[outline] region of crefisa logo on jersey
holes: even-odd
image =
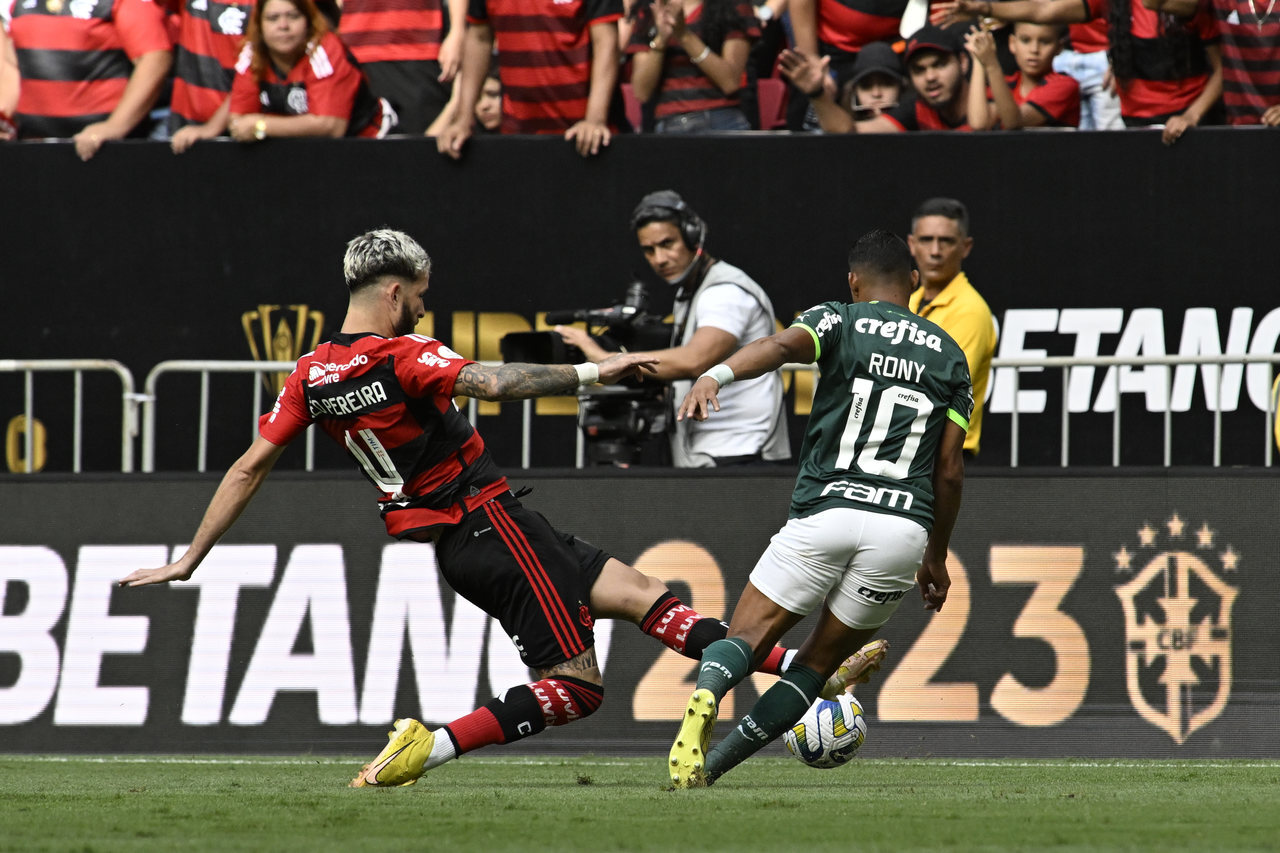
[[[295,362],[304,353],[315,349],[319,341],[324,322],[324,313],[312,310],[305,304],[288,305],[286,309],[279,305],[259,304],[256,309],[242,313],[242,326],[254,361],[280,361]],[[291,370],[263,374],[264,385],[275,394],[280,393]]]
[[[1114,589],[1124,610],[1126,634],[1126,681],[1129,698],[1141,717],[1164,731],[1178,744],[1219,716],[1228,703],[1232,684],[1232,607],[1239,591],[1224,578],[1237,572],[1240,556],[1230,544],[1219,545],[1217,532],[1206,522],[1192,532],[1176,511],[1159,529],[1145,522],[1138,532],[1137,551],[1130,551],[1125,544],[1114,555],[1117,573],[1132,577]]]

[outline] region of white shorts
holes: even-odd
[[[852,628],[878,628],[887,621],[913,586],[929,534],[919,523],[905,517],[853,508],[827,509],[810,517],[790,519],[774,537],[749,577],[752,584],[776,604],[793,613],[807,615],[825,600],[828,608],[843,623]]]

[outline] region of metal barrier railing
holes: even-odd
[[[118,361],[106,359],[0,359],[0,373],[24,373],[24,416],[27,427],[24,433],[24,473],[34,472],[35,452],[35,405],[34,372],[68,372],[73,374],[72,471],[80,474],[82,467],[84,410],[83,405],[83,373],[88,372],[111,372],[118,377],[122,387],[121,472],[133,472],[133,439],[138,433],[137,408],[140,398],[135,392],[134,378],[131,372]]]
[[[1280,364],[1280,354],[1220,355],[1132,357],[1126,356],[1014,358],[995,358],[991,370],[1011,369],[1013,387],[1010,432],[1011,467],[1018,467],[1019,461],[1021,415],[1017,409],[1019,369],[1057,368],[1063,370],[1061,423],[1062,435],[1060,466],[1070,465],[1070,411],[1068,403],[1069,369],[1080,367],[1166,367],[1171,381],[1173,368],[1181,365],[1218,366],[1218,404],[1213,413],[1214,431],[1213,465],[1221,465],[1223,381],[1221,368],[1233,365]],[[201,374],[199,435],[197,453],[197,470],[205,472],[208,441],[209,377],[212,373],[253,373],[252,425],[256,434],[257,417],[263,410],[261,373],[291,372],[295,363],[278,361],[183,361],[160,362],[147,376],[142,402],[144,413],[142,435],[143,471],[154,471],[156,435],[156,384],[163,374],[177,372]],[[532,424],[534,416],[533,400],[522,401],[521,444],[521,468],[532,467]],[[1268,467],[1274,465],[1273,432],[1276,422],[1275,394],[1268,397],[1263,434],[1263,464]],[[1172,395],[1167,394],[1164,415],[1164,467],[1172,466]],[[1121,406],[1117,405],[1112,417],[1112,466],[1120,467]],[[583,467],[584,443],[581,430],[575,429],[577,466]],[[314,435],[308,431],[306,469],[314,468]],[[467,411],[472,425],[478,421],[478,401],[470,398]],[[798,372],[814,372],[815,365],[787,364],[782,370]],[[1115,394],[1119,400],[1120,372],[1115,370]],[[1267,385],[1271,386],[1273,371],[1268,368]]]
[[[1163,415],[1163,467],[1172,467],[1172,444],[1173,394],[1167,393],[1172,387],[1173,367],[1185,365],[1199,366],[1216,365],[1280,364],[1280,354],[1237,354],[1239,355],[1053,357],[992,359],[992,374],[1002,368],[1012,368],[1014,405],[1011,414],[1010,449],[1010,467],[1017,467],[1019,460],[1019,413],[1017,407],[1017,368],[1059,368],[1063,370],[1061,412],[1060,416],[1062,433],[1060,467],[1069,466],[1070,444],[1069,369],[1080,367],[1137,367],[1166,366],[1166,405]],[[1273,441],[1276,424],[1275,393],[1268,394],[1263,433],[1263,463],[1267,468],[1273,465]],[[1217,377],[1218,401],[1213,410],[1213,467],[1221,466],[1223,391],[1225,387],[1220,368]],[[1113,372],[1116,403],[1112,418],[1112,467],[1120,467],[1121,408],[1119,401],[1120,370]],[[1272,388],[1273,376],[1269,367],[1266,383],[1267,388]]]

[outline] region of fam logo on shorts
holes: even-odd
[[[1145,522],[1137,532],[1139,544],[1133,553],[1124,545],[1114,555],[1117,573],[1131,575],[1131,580],[1114,588],[1125,613],[1126,641],[1126,684],[1131,701],[1142,718],[1168,733],[1178,745],[1220,715],[1228,703],[1232,684],[1232,607],[1239,590],[1223,578],[1237,572],[1240,556],[1230,544],[1218,546],[1218,533],[1205,522],[1196,531],[1188,531],[1186,522],[1175,512],[1162,526],[1167,534]]]
[[[288,305],[284,312],[281,305],[259,304],[256,309],[242,313],[242,326],[254,361],[277,361],[296,362],[301,355],[315,349],[319,341],[324,322],[324,312],[312,310],[305,304]],[[279,394],[292,370],[263,374],[264,385],[275,394]]]

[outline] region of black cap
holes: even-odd
[[[902,63],[898,55],[887,42],[873,42],[863,47],[858,53],[849,79],[855,85],[863,78],[874,73],[881,73],[891,76],[900,80],[903,76]]]
[[[923,50],[932,50],[952,54],[959,53],[964,49],[962,38],[955,28],[943,29],[931,24],[927,24],[915,33],[908,39],[903,57],[903,62],[909,62],[915,54]]]

